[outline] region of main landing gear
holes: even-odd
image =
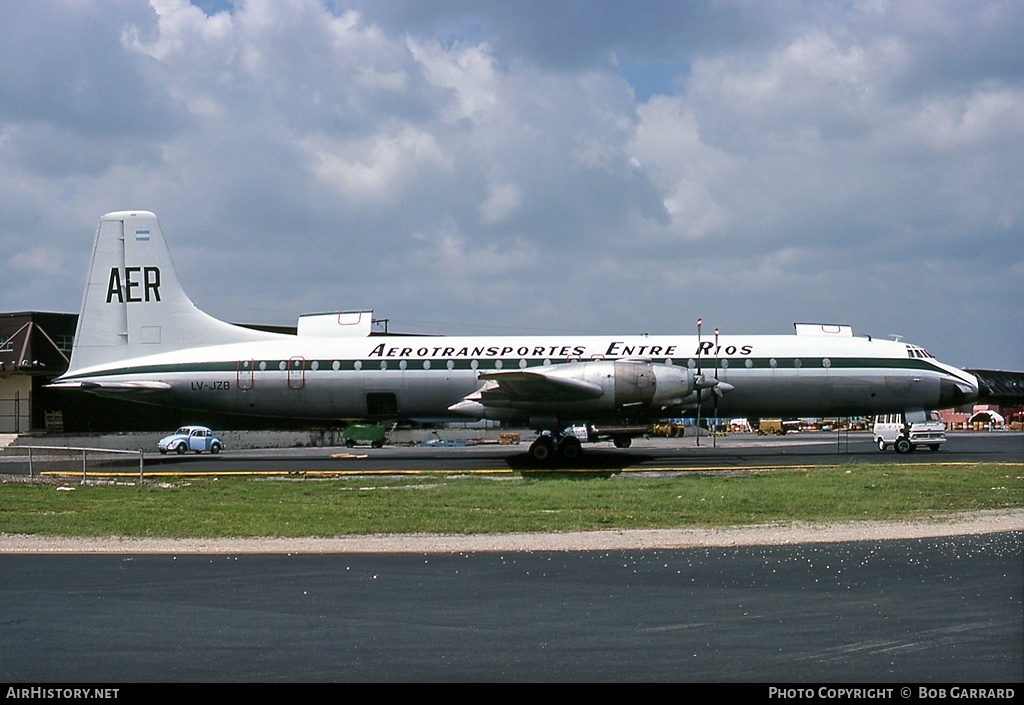
[[[550,465],[561,463],[571,466],[579,462],[583,454],[582,443],[576,436],[559,433],[555,434],[545,430],[531,445],[528,452],[532,461],[538,465]]]

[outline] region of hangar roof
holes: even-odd
[[[989,387],[991,397],[997,397],[1009,401],[1013,400],[1018,401],[1024,400],[1024,372],[1016,372],[997,370],[966,370],[976,376]]]

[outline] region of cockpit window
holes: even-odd
[[[913,358],[917,358],[926,359],[933,358],[933,356],[922,348],[916,346],[912,346],[908,345],[907,348],[908,357]]]

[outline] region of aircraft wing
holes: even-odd
[[[482,398],[485,402],[488,397],[500,396],[511,401],[522,402],[570,402],[596,399],[604,395],[604,389],[595,383],[579,379],[565,378],[527,371],[502,371],[480,374],[479,379],[492,383],[480,392]]]
[[[693,372],[687,368],[637,360],[596,360],[576,362],[541,368],[486,372],[479,375],[482,387],[448,408],[452,412],[478,418],[511,418],[516,414],[532,416],[551,416],[564,413],[574,418],[595,418],[620,413],[628,407],[631,413],[660,413],[666,408],[680,406],[693,391],[696,385]]]

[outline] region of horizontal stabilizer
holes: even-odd
[[[168,391],[172,388],[169,383],[157,381],[97,382],[93,381],[84,382],[71,381],[53,383],[47,388],[78,390],[106,394],[113,394]]]

